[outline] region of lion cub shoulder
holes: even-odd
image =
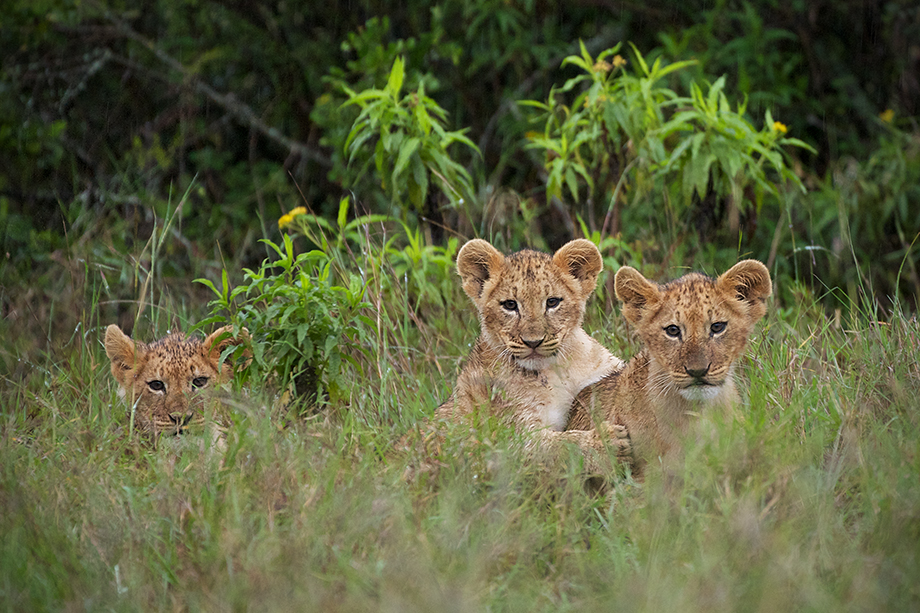
[[[622,361],[615,357],[582,329],[586,302],[594,290],[602,267],[601,255],[594,244],[584,239],[572,240],[552,255],[526,249],[506,257],[484,240],[476,239],[466,243],[458,254],[457,267],[464,290],[478,310],[481,332],[461,371],[452,397],[438,409],[436,417],[453,419],[482,409],[530,430],[545,429],[561,432],[567,424],[572,401],[580,391],[622,365]]]
[[[634,467],[639,469],[648,457],[667,454],[690,424],[691,416],[708,407],[734,405],[739,399],[733,376],[737,359],[741,356],[755,325],[766,313],[765,300],[773,292],[769,273],[763,263],[745,259],[715,279],[694,272],[665,285],[654,284],[631,267],[621,267],[615,278],[616,295],[623,303],[623,316],[635,327],[644,347],[625,367],[584,390],[576,399],[568,429],[588,430],[595,424],[625,425],[634,455]]]
[[[242,342],[232,337],[232,326],[224,326],[203,340],[176,333],[149,344],[134,341],[113,324],[106,329],[105,340],[106,353],[111,363],[111,371],[119,385],[119,395],[127,399],[134,408],[135,422],[139,429],[151,435],[163,432],[179,433],[188,427],[205,422],[204,399],[222,383],[229,379],[232,371],[229,367],[221,368],[220,355],[227,346]],[[239,336],[246,338],[245,329]]]

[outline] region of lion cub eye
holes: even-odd
[[[711,334],[718,334],[724,331],[727,326],[727,322],[716,322],[711,325]]]
[[[192,384],[194,388],[201,388],[208,384],[209,378],[205,376],[197,377],[192,380]]]
[[[149,388],[153,391],[160,392],[165,390],[165,385],[163,381],[157,380],[152,380],[147,383]]]
[[[504,309],[510,312],[514,312],[518,311],[518,305],[516,301],[508,299],[510,300],[505,300],[500,302],[500,306]]]
[[[551,297],[546,300],[546,308],[549,309],[556,308],[562,302],[562,298],[555,297]]]
[[[672,338],[679,338],[681,335],[681,331],[679,326],[672,324],[664,328],[666,335]]]

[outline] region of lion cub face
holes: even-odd
[[[594,244],[587,240],[579,239],[567,243],[552,256],[531,250],[523,250],[506,257],[484,240],[474,239],[465,244],[458,255],[457,266],[464,290],[478,308],[483,339],[499,353],[510,356],[515,363],[528,370],[540,370],[552,364],[562,350],[568,334],[581,326],[586,301],[595,288],[598,275],[602,268],[601,256]]]
[[[190,426],[205,422],[204,401],[207,394],[230,377],[230,368],[221,369],[220,354],[228,345],[240,342],[231,337],[232,327],[226,326],[209,335],[204,341],[196,338],[187,338],[180,334],[172,334],[151,344],[145,344],[134,341],[113,324],[106,329],[105,342],[106,353],[111,362],[111,370],[120,387],[119,394],[135,406],[135,419],[138,426],[152,436],[164,431],[177,434]]]
[[[663,286],[649,281],[633,268],[623,267],[616,273],[615,286],[617,296],[624,303],[623,312],[626,319],[635,326],[656,368],[655,375],[649,377],[649,391],[654,394],[675,391],[687,400],[710,401],[719,397],[726,382],[730,381],[735,360],[740,356],[756,322],[766,313],[765,300],[773,291],[768,269],[756,260],[745,260],[737,264],[716,279],[694,272]]]

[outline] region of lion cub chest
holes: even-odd
[[[575,368],[569,370],[551,367],[542,371],[529,371],[519,368],[518,376],[514,378],[511,393],[522,412],[521,420],[536,429],[545,428],[554,431],[562,431],[566,429],[572,404],[575,398],[583,388],[595,382],[613,370],[616,365],[611,361],[605,365],[598,365],[595,369]]]
[[[598,381],[623,365],[622,361],[612,355],[584,332],[580,330],[572,336],[571,358],[549,365],[538,372],[517,367],[506,385],[508,391],[521,411],[521,421],[535,429],[546,428],[553,431],[562,431],[566,429],[574,399],[586,387]]]

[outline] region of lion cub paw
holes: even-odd
[[[627,457],[632,456],[632,446],[628,430],[623,424],[616,424],[604,423],[603,427],[606,432],[607,439],[613,447],[618,457]]]

